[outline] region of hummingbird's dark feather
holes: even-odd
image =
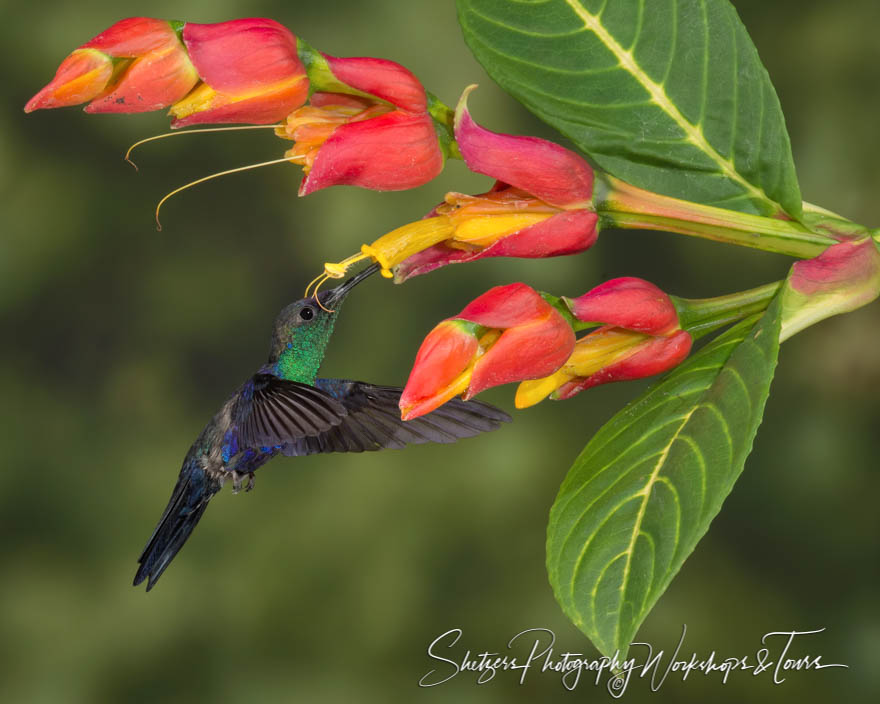
[[[152,588],[194,529],[205,510],[211,497],[222,487],[222,482],[215,478],[209,476],[194,462],[188,471],[184,469],[176,484],[169,502],[156,528],[138,560],[140,565],[133,582],[135,587],[148,577],[147,592]]]
[[[310,385],[284,379],[268,374],[256,374],[253,379],[253,396],[242,395],[235,413],[238,420],[239,434],[238,446],[255,448],[272,447],[304,437],[317,435],[339,424],[347,413],[345,406],[325,392]]]
[[[291,457],[320,453],[373,451],[383,449],[399,449],[411,444],[434,443],[448,443],[498,428],[502,422],[510,422],[510,417],[500,410],[482,402],[452,400],[425,416],[409,421],[400,419],[399,401],[402,389],[396,387],[380,386],[355,381],[335,379],[317,379],[314,385],[340,401],[348,412],[339,424],[316,436],[306,437],[281,445],[281,452]]]

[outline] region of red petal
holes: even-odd
[[[423,404],[456,379],[471,363],[478,349],[478,341],[466,324],[451,320],[441,322],[427,335],[419,349],[400,401],[400,408],[416,407]]]
[[[483,253],[478,251],[474,252],[453,248],[442,243],[428,248],[406,259],[394,269],[394,283],[401,283],[412,277],[421,275],[450,264],[469,262],[482,257]]]
[[[677,312],[669,296],[650,282],[634,277],[622,277],[607,281],[578,298],[566,299],[569,307],[577,318],[582,321],[603,323],[653,335],[663,334],[677,327],[679,322]]]
[[[467,305],[455,318],[471,321],[486,327],[504,329],[544,319],[553,308],[533,289],[522,283],[514,283],[492,288]]]
[[[334,76],[343,83],[351,87],[379,98],[410,112],[426,112],[427,102],[424,88],[414,74],[400,64],[384,59],[369,57],[355,57],[341,58],[323,54]]]
[[[484,174],[532,194],[547,203],[558,206],[587,205],[591,203],[593,192],[593,172],[590,166],[577,154],[551,142],[534,137],[509,135],[492,132],[476,124],[469,115],[466,105],[466,93],[459,105],[455,121],[455,137],[465,162],[472,171]]]
[[[84,109],[89,113],[133,113],[150,111],[167,107],[184,97],[197,83],[198,77],[182,46],[162,53],[155,52],[134,60],[132,64],[125,72],[122,79],[110,93],[95,100]]]
[[[599,218],[595,213],[585,210],[566,211],[498,240],[480,253],[482,257],[505,256],[525,258],[539,258],[575,254],[586,250],[595,243],[597,237],[596,224]]]
[[[161,48],[172,46],[179,43],[178,35],[167,21],[158,19],[142,17],[133,17],[119,21],[81,47],[98,49],[114,57],[120,58],[125,57],[132,58],[140,56]]]
[[[266,91],[254,97],[222,104],[226,99],[221,93],[214,101],[221,104],[216,107],[199,111],[182,118],[172,120],[171,127],[176,128],[198,124],[235,123],[260,124],[270,124],[281,121],[297,108],[303,105],[308,97],[309,81],[305,77],[298,81],[284,84],[279,88]]]
[[[331,185],[352,185],[381,191],[409,189],[426,183],[439,174],[443,167],[443,158],[430,116],[411,114],[399,111],[393,111],[374,118],[341,125],[320,148],[311,170],[300,186],[299,195],[306,195]]]
[[[469,386],[464,398],[468,399],[486,389],[502,384],[545,377],[559,369],[570,356],[575,344],[575,335],[571,328],[558,312],[552,308],[543,320],[507,329],[490,349],[476,362]]]
[[[877,248],[872,239],[860,243],[842,242],[830,247],[813,259],[798,261],[793,265],[790,284],[795,291],[807,296],[812,296],[831,293],[854,283],[869,280],[876,274],[877,262]]]
[[[561,386],[553,395],[558,399],[567,399],[591,387],[610,382],[632,380],[655,375],[673,368],[682,362],[689,354],[693,340],[688,332],[680,330],[670,336],[647,339],[641,346],[633,348],[631,354],[588,377],[571,381]]]
[[[595,243],[597,235],[595,226],[598,219],[597,214],[584,210],[564,212],[498,240],[482,250],[470,251],[451,247],[444,243],[432,246],[408,258],[394,269],[395,283],[401,283],[409,278],[424,274],[449,264],[464,263],[484,258],[503,256],[526,258],[537,258],[575,254],[586,250]]]
[[[79,104],[94,98],[104,90],[113,73],[112,62],[108,56],[96,50],[87,50],[77,49],[60,64],[54,79],[28,101],[24,109],[28,113],[38,109],[55,108]],[[94,72],[85,82],[79,80]]]
[[[232,94],[247,93],[294,76],[305,75],[305,70],[298,57],[296,37],[284,26],[272,20],[263,18],[250,18],[211,24],[187,23],[183,31],[183,39],[189,52],[191,59],[203,81],[217,91]]]

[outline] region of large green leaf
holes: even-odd
[[[777,95],[744,26],[728,0],[458,0],[459,19],[467,44],[492,78],[542,119],[561,131],[606,171],[637,186],[668,195],[745,212],[773,215],[784,211],[800,219],[801,201],[789,140]]]
[[[777,359],[780,310],[778,296],[762,317],[747,319],[717,338],[614,417],[589,442],[568,473],[552,509],[548,528],[547,569],[557,600],[574,623],[587,634],[599,650],[609,656],[618,648],[624,653],[639,626],[705,532],[741,472],[761,419]]]

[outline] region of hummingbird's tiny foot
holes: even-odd
[[[244,486],[244,490],[247,492],[251,491],[255,485],[253,472],[241,472],[234,470],[232,472],[233,486],[232,493],[237,494],[242,490],[245,477],[247,477],[247,482]]]

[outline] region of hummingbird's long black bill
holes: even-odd
[[[379,264],[375,263],[369,266],[357,274],[353,276],[337,287],[320,293],[319,296],[320,303],[332,309],[340,304],[343,300],[353,288],[380,269]]]

